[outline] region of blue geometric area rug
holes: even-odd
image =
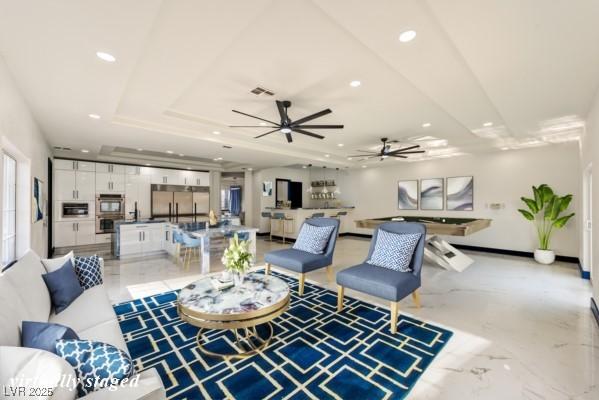
[[[262,352],[247,358],[228,361],[203,355],[198,349],[196,342],[197,328],[182,321],[178,316],[176,306],[177,292],[170,292],[119,304],[114,306],[129,350],[138,371],[156,367],[162,379],[169,399],[306,399],[403,399],[453,334],[449,331],[403,315],[399,318],[397,335],[391,335],[389,329],[389,310],[345,296],[343,313],[336,313],[336,293],[306,282],[303,298],[297,296],[298,280],[282,274],[273,273],[288,282],[292,295],[289,310],[273,321],[274,335],[268,347]],[[206,347],[229,343],[229,331],[213,331],[207,333]]]

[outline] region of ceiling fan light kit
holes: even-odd
[[[276,132],[284,134],[288,143],[293,142],[292,133],[297,133],[319,139],[324,139],[324,136],[312,132],[307,130],[322,129],[343,129],[343,125],[334,124],[316,125],[306,125],[305,123],[331,113],[331,109],[326,109],[299,119],[295,121],[291,120],[288,114],[288,109],[292,103],[287,100],[284,101],[276,100],[276,104],[280,119],[279,123],[236,110],[232,110],[233,112],[263,121],[260,125],[250,126],[252,125],[237,125],[229,127],[246,128],[275,128],[267,132],[254,137],[257,139]],[[269,126],[262,123],[266,123],[272,124]]]

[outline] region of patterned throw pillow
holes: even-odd
[[[324,250],[327,245],[332,232],[334,230],[334,226],[325,226],[321,227],[309,224],[310,223],[304,223],[296,240],[293,246],[293,249],[299,250],[315,254],[323,254]]]
[[[78,380],[78,396],[82,397],[96,390],[112,385],[116,385],[124,379],[131,377],[134,371],[132,359],[123,351],[109,344],[87,340],[59,340],[56,344],[56,353],[70,364],[75,370]]]
[[[90,257],[75,257],[76,265],[75,270],[79,280],[80,284],[84,290],[86,290],[97,285],[101,285],[103,282],[99,256],[95,255]]]
[[[411,272],[410,264],[414,250],[419,240],[422,235],[420,233],[414,234],[401,234],[389,232],[381,229],[378,232],[374,250],[370,258],[366,263],[390,269],[401,272]]]

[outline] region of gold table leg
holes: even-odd
[[[200,328],[197,335],[196,340],[199,350],[204,354],[213,357],[218,357],[226,359],[243,358],[249,357],[265,349],[269,344],[273,336],[274,331],[271,322],[266,322],[265,324],[268,328],[268,335],[264,338],[259,335],[255,326],[247,328],[240,328],[243,332],[243,334],[239,334],[238,329],[232,329],[235,339],[235,346],[239,352],[235,353],[220,353],[209,351],[202,345],[201,336],[206,329]]]

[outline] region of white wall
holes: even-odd
[[[591,270],[591,277],[595,283],[593,286],[594,299],[599,304],[599,286],[597,283],[599,275],[599,138],[599,92],[596,96],[586,121],[586,130],[581,143],[580,152],[580,176],[591,163],[593,172],[592,185],[593,189],[592,194],[593,199],[592,203],[593,213],[592,219],[593,255],[593,266],[584,266]],[[583,259],[582,246],[581,247],[580,259]],[[583,226],[581,225],[580,231],[581,239]]]
[[[572,193],[577,200],[579,193],[578,148],[575,143],[459,157],[434,161],[404,163],[388,160],[380,167],[351,170],[340,178],[343,203],[356,206],[354,213],[355,219],[401,215],[415,215],[489,218],[493,220],[491,227],[464,238],[450,237],[449,242],[492,248],[525,251],[533,251],[537,246],[536,235],[532,224],[524,219],[516,210],[524,206],[520,200],[521,196],[532,197],[531,186],[546,183],[553,187],[558,194]],[[398,211],[397,206],[397,180],[474,175],[474,211]],[[552,247],[558,254],[578,257],[578,204],[575,200],[571,208],[577,215],[566,227],[553,236]],[[487,207],[487,203],[505,203],[505,209],[493,210]],[[353,232],[371,234],[371,230],[359,229],[354,227]]]
[[[17,255],[21,256],[27,248],[31,248],[41,256],[45,256],[47,247],[47,228],[42,221],[32,224],[31,209],[31,187],[33,177],[37,177],[45,183],[43,190],[48,193],[47,184],[48,180],[47,161],[51,154],[50,149],[44,137],[36,123],[27,105],[15,84],[2,58],[0,56],[0,128],[1,146],[18,159],[19,177],[18,190],[18,214],[17,239],[18,243]],[[0,184],[0,199],[2,199],[2,185]],[[3,178],[0,172],[0,183]],[[0,226],[2,226],[0,216]]]

